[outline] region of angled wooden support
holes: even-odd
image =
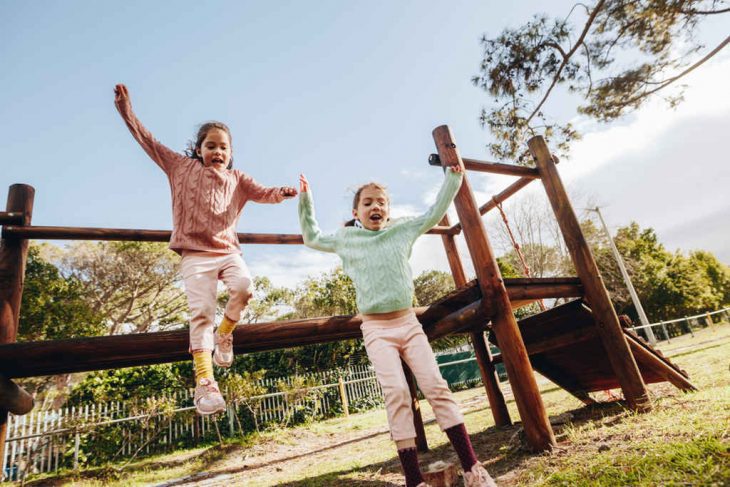
[[[552,449],[556,444],[555,437],[542,401],[527,353],[514,317],[506,288],[503,281],[469,182],[466,176],[462,185],[455,199],[455,205],[463,228],[464,236],[472,258],[482,296],[482,301],[489,310],[492,317],[493,329],[498,338],[505,365],[529,445],[533,450],[542,451]],[[448,126],[441,126],[432,131],[441,162],[446,166],[464,165]]]
[[[629,406],[636,411],[647,411],[652,408],[646,387],[630,348],[624,335],[591,251],[585,239],[574,211],[547,145],[541,135],[528,140],[528,146],[535,160],[544,186],[562,232],[566,245],[584,289],[586,299],[594,313],[599,333],[606,349],[610,363],[617,377]]]
[[[494,420],[496,426],[507,426],[512,424],[503,393],[499,384],[499,380],[489,347],[486,344],[483,331],[475,331],[470,333],[472,343],[482,379]],[[468,283],[460,255],[453,236],[443,234],[442,239],[456,288],[463,288]],[[441,225],[449,225],[449,218],[446,214],[441,221]]]
[[[8,344],[16,341],[22,293],[28,249],[28,244],[27,240],[11,238],[1,238],[0,243],[0,344]],[[35,189],[28,185],[20,184],[10,185],[5,214],[22,215],[21,224],[28,226],[31,222]],[[0,405],[0,465],[4,457],[7,428],[7,409]],[[16,400],[21,398],[16,395]]]
[[[0,375],[0,408],[10,412],[16,415],[22,415],[26,414],[32,410],[34,403],[33,397],[29,393],[6,377]]]

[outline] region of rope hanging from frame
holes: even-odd
[[[511,241],[523,267],[524,277],[531,278],[531,271],[522,252],[520,244],[516,241],[505,212],[504,211],[501,202],[496,199],[496,197],[492,197],[492,199],[500,213]],[[542,312],[546,310],[543,299],[536,300]]]

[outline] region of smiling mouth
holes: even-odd
[[[374,214],[369,217],[369,219],[373,222],[380,222],[383,220],[383,216],[379,214]]]
[[[219,158],[215,158],[210,162],[213,164],[222,164],[225,162],[221,159]]]

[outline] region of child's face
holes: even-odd
[[[204,166],[212,168],[219,171],[223,171],[228,167],[232,154],[229,135],[224,131],[216,128],[209,130],[199,149],[197,151],[198,155],[202,158]]]
[[[353,216],[360,221],[364,228],[375,231],[384,229],[389,216],[389,202],[387,194],[383,189],[372,187],[365,187],[361,193],[357,208],[353,209]]]

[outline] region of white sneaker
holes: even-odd
[[[198,414],[205,416],[226,410],[226,404],[221,394],[216,381],[205,378],[201,378],[196,386],[194,394],[194,403]]]
[[[233,362],[234,353],[233,352],[233,334],[231,333],[222,335],[216,332],[214,335],[214,343],[215,343],[213,355],[213,363],[217,366],[227,368],[231,366]]]
[[[423,482],[419,484],[418,483],[417,487],[431,487],[430,485],[425,482]]]
[[[495,482],[480,463],[475,463],[472,467],[470,471],[463,473],[465,487],[497,487]]]

